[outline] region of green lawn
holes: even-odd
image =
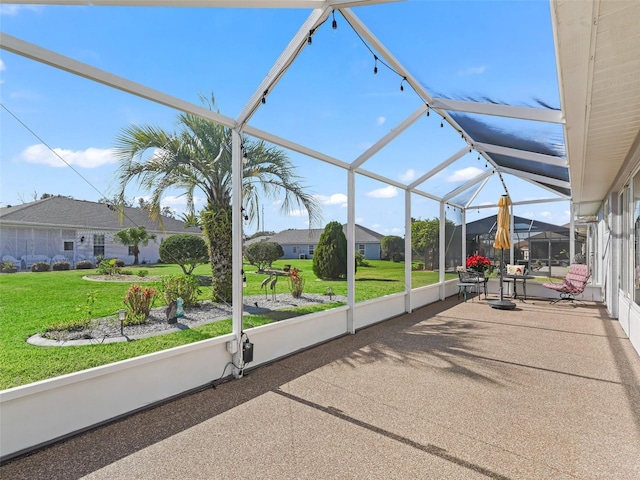
[[[81,279],[84,275],[95,273],[94,269],[55,272],[6,274],[0,276],[0,390],[157,351],[214,337],[231,332],[231,320],[226,320],[179,332],[128,342],[83,346],[57,347],[37,347],[26,343],[27,338],[36,333],[41,333],[50,325],[58,322],[83,318],[87,313],[87,296],[95,293],[96,300],[91,309],[91,318],[113,315],[123,306],[122,300],[130,283],[93,282]],[[356,276],[356,302],[404,291],[404,263],[369,261],[370,267],[359,267]],[[273,268],[281,268],[287,263],[299,269],[306,281],[304,292],[325,294],[329,286],[336,295],[347,295],[346,281],[319,281],[313,274],[311,260],[282,260],[274,263]],[[246,326],[255,326],[317,311],[327,307],[318,306],[275,312],[269,315],[246,317]],[[263,294],[259,284],[267,277],[256,273],[255,267],[244,265],[248,283],[243,294],[248,296]],[[152,276],[180,273],[180,267],[173,265],[145,265],[138,267],[126,267],[135,274],[140,269],[145,269]],[[412,288],[437,282],[438,272],[412,272]],[[193,272],[199,275],[210,275],[209,265],[201,265]],[[289,292],[289,286],[283,277],[278,283],[277,292]],[[203,287],[202,299],[211,298],[211,288]]]

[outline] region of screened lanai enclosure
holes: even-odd
[[[511,263],[524,262],[543,276],[578,259],[592,269],[591,300],[604,301],[616,316],[622,304],[628,322],[635,322],[638,255],[634,249],[632,210],[640,194],[627,185],[639,161],[640,104],[638,2],[463,2],[368,0],[67,0],[47,2],[4,2],[2,28],[2,157],[19,159],[22,170],[10,176],[12,182],[33,178],[43,165],[56,165],[56,179],[69,185],[86,182],[86,200],[113,194],[109,152],[123,127],[148,124],[167,131],[167,144],[147,150],[136,162],[167,158],[168,143],[180,137],[175,120],[184,113],[207,121],[224,132],[211,157],[230,166],[223,181],[231,195],[233,333],[149,356],[153,361],[127,360],[128,386],[170,361],[173,368],[162,384],[134,388],[64,427],[50,425],[35,437],[17,432],[5,455],[109,419],[211,381],[212,371],[233,362],[233,375],[240,379],[246,366],[255,366],[456,294],[452,271],[474,252],[498,258],[491,244],[499,197],[511,196],[511,250],[504,253]],[[243,238],[253,231],[320,228],[334,220],[347,225],[346,303],[333,309],[253,329],[243,323]],[[355,268],[355,224],[404,240],[405,259],[413,258],[417,235],[431,235],[421,245],[422,269],[436,271],[436,283],[421,281],[411,261],[404,261],[404,278],[391,294],[361,301]],[[290,160],[293,174],[318,207],[319,220],[269,182],[265,191],[253,181],[259,149],[276,149]],[[192,200],[199,209],[205,206],[202,192],[187,193],[177,185],[166,186],[166,201]],[[118,391],[104,375],[82,377],[84,391]],[[95,147],[106,153],[100,168],[85,174],[81,157]],[[245,365],[242,349],[248,334],[256,350],[250,365]],[[128,197],[150,194],[133,181],[123,193]],[[10,398],[19,419],[22,392]],[[620,272],[625,282],[619,287],[613,280]],[[415,222],[424,222],[425,230],[411,229]],[[29,72],[22,84],[16,72]],[[626,237],[614,235],[625,226]]]
[[[551,276],[553,272],[550,268],[554,266],[567,267],[571,263],[586,263],[585,248],[586,248],[584,235],[576,228],[572,242],[570,228],[518,216],[514,216],[512,233],[513,255],[509,262],[526,266],[530,273],[543,274]],[[496,264],[501,252],[493,247],[497,227],[497,216],[495,215],[467,223],[466,228],[467,253],[486,256]],[[569,256],[572,249],[576,252],[573,258]]]

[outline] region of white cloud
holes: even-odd
[[[6,67],[2,59],[0,59],[0,71],[4,71],[6,68]]]
[[[386,117],[382,116],[379,116],[376,120],[376,125],[378,126],[382,126],[386,121]]]
[[[384,229],[384,233],[388,234],[397,235],[403,235],[404,233],[404,229],[397,227],[392,227],[394,228],[390,228]]]
[[[161,205],[165,206],[165,205],[169,206],[173,208],[180,207],[186,207],[187,203],[187,199],[186,195],[174,196],[164,196],[161,201]]]
[[[399,174],[399,179],[402,181],[409,182],[417,178],[418,178],[418,173],[413,169],[411,168],[406,171]]]
[[[371,191],[366,193],[366,196],[373,198],[392,198],[398,196],[398,190],[396,187],[389,185],[389,186]]]
[[[102,149],[90,147],[85,150],[75,151],[66,149],[56,148],[52,151],[43,144],[37,144],[28,147],[20,153],[19,159],[28,163],[38,164],[42,164],[54,167],[65,167],[69,165],[85,168],[96,168],[107,164],[116,163],[117,160],[112,149]]]
[[[347,195],[340,193],[336,193],[329,196],[319,195],[313,196],[323,205],[331,206],[334,205],[338,205],[342,207],[347,207]]]
[[[362,217],[358,217],[355,219],[355,223],[361,224],[364,223],[364,218]]]
[[[542,217],[543,218],[549,219],[553,218],[554,215],[551,212],[547,211],[541,211],[543,212],[538,212],[538,216]]]
[[[466,181],[471,179],[481,174],[484,171],[476,167],[467,167],[460,170],[455,171],[453,174],[448,176],[446,180],[449,182],[457,182]]]
[[[0,15],[17,15],[21,10],[25,10],[38,11],[39,7],[32,5],[10,5],[2,4],[0,7]]]
[[[379,228],[381,225],[376,223],[371,226],[371,227],[375,229],[375,228]]]
[[[357,145],[360,150],[365,151],[369,149],[373,144],[369,142],[361,142]]]
[[[290,210],[288,213],[289,216],[297,217],[308,216],[308,213],[306,209],[293,209],[295,210]]]
[[[273,206],[278,206],[282,204],[284,202],[280,199],[276,199],[278,200],[274,200],[272,203]]]
[[[470,67],[466,69],[459,71],[459,75],[465,76],[468,75],[478,75],[483,74],[486,70],[486,66],[473,66],[475,67]]]

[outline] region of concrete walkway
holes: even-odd
[[[511,311],[493,310],[482,300],[458,302],[455,297],[249,372],[247,377],[198,392],[68,440],[0,467],[0,478],[23,479],[195,479],[481,479],[640,479],[640,359],[614,319],[610,319],[602,306],[591,303],[575,308],[567,304],[549,305],[549,300],[533,299]]]

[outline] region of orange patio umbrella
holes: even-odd
[[[515,303],[503,300],[503,285],[504,259],[504,249],[511,249],[510,226],[510,212],[509,208],[512,203],[509,195],[502,195],[498,202],[497,229],[493,246],[501,249],[500,278],[500,287],[499,291],[500,299],[496,301],[488,301],[489,305],[494,308],[511,310],[515,308]]]

